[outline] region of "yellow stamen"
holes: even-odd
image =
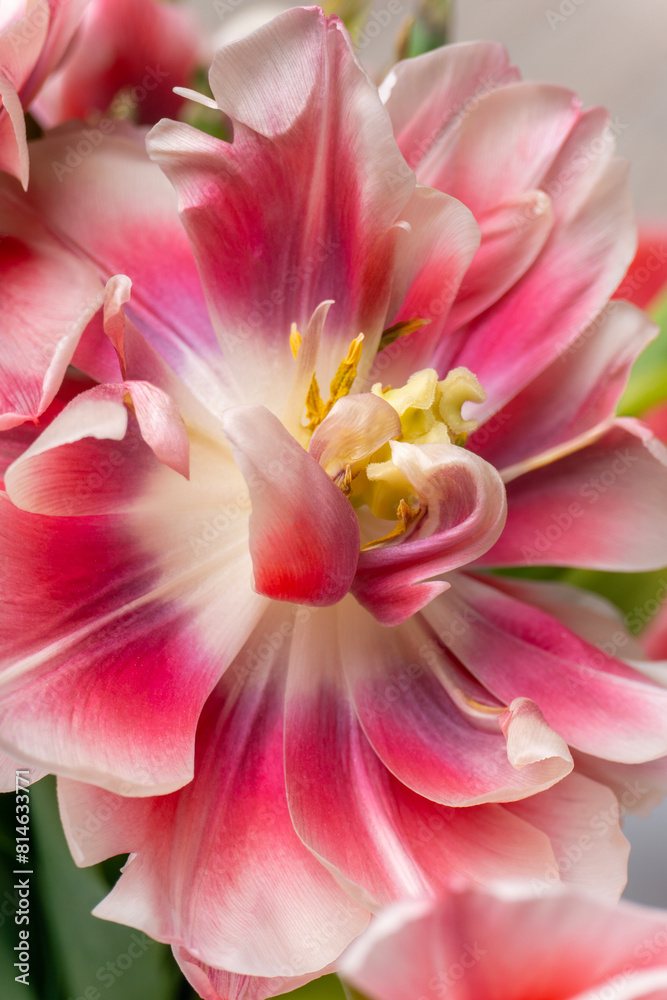
[[[357,368],[362,352],[363,333],[360,333],[351,343],[345,356],[339,365],[335,375],[330,384],[330,397],[325,407],[325,416],[329,413],[336,401],[349,393],[357,375]]]
[[[338,399],[348,395],[357,376],[357,368],[361,355],[364,336],[361,332],[351,343],[330,384],[330,396],[326,404],[322,399],[315,373],[313,373],[306,397],[306,408],[307,426],[311,434],[329,413]],[[290,345],[295,360],[302,342],[302,338],[298,331],[296,324],[292,323],[289,339]]]
[[[412,509],[402,498],[396,512],[398,519],[396,526],[386,535],[369,542],[361,546],[361,551],[363,551],[380,544],[391,540],[405,533],[409,526],[424,512],[424,508],[419,505]]]
[[[290,347],[294,358],[296,360],[302,341],[302,337],[298,330],[295,322],[292,322],[289,338]]]
[[[321,397],[316,376],[313,374],[306,398],[306,410],[308,422],[308,426],[311,432],[320,424],[326,415],[325,406]]]
[[[351,465],[348,463],[345,468],[344,472],[334,479],[334,481],[344,494],[344,495],[349,496],[352,490],[352,478]]]
[[[384,330],[381,336],[378,348],[378,353],[399,338],[411,334],[431,322],[431,319],[424,319],[416,318],[411,320],[399,322]]]
[[[498,707],[484,704],[479,702],[465,694],[460,688],[456,688],[456,694],[460,696],[470,707],[483,714],[494,715],[500,715],[508,709],[504,706]]]

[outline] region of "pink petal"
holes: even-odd
[[[530,467],[531,459],[539,460],[540,453],[561,447],[567,448],[570,441],[611,419],[627,384],[631,368],[637,356],[654,337],[656,330],[645,314],[624,302],[612,301],[571,346],[468,439],[470,447],[500,469],[524,462]],[[544,405],[546,399],[558,399],[559,406]]]
[[[581,115],[580,103],[570,90],[546,84],[512,83],[506,86],[489,90],[457,123],[456,135],[451,137],[439,156],[431,155],[417,166],[416,172],[419,182],[446,191],[463,202],[478,219],[498,205],[538,188]]]
[[[0,169],[14,176],[19,179],[24,189],[27,189],[29,172],[29,157],[24,114],[20,98],[10,79],[0,73]]]
[[[618,652],[624,660],[633,662],[644,658],[640,642],[628,631],[628,625],[632,620],[631,616],[622,616],[617,606],[598,594],[569,585],[550,581],[523,580],[498,574],[491,579],[484,577],[495,588],[513,598],[535,607],[560,621],[565,627],[590,643],[611,653]]]
[[[220,442],[221,426],[214,414],[200,402],[126,315],[125,306],[131,307],[131,282],[126,275],[114,275],[107,283],[105,292],[103,329],[97,333],[102,340],[112,344],[115,352],[115,368],[109,381],[115,383],[119,372],[135,386],[135,395],[142,390],[136,389],[137,383],[151,383],[155,392],[156,403],[161,399],[167,422],[166,431],[172,430],[163,441],[155,437],[155,445],[169,466],[173,462],[177,471],[187,470],[187,439],[183,437],[182,424],[184,420],[191,433]],[[137,417],[143,417],[143,431],[149,432],[150,414],[145,407],[137,407]],[[171,461],[167,460],[171,452],[168,441],[171,435],[174,446]],[[89,345],[90,327],[83,340]],[[102,346],[99,340],[95,348]]]
[[[173,190],[160,171],[146,156],[144,132],[120,123],[113,130],[67,126],[31,144],[31,175],[30,198],[41,217],[87,260],[93,260],[104,282],[119,273],[128,276],[133,285],[133,297],[127,308],[129,317],[196,396],[215,413],[220,413],[230,396],[226,396],[228,379],[211,324],[192,252],[179,218]],[[77,367],[102,382],[116,379],[119,365],[99,325],[95,331],[87,331],[74,358]]]
[[[343,637],[356,635],[347,618],[350,608],[341,607],[297,618],[290,656],[285,723],[285,765],[290,812],[298,834],[355,897],[373,906],[400,897],[439,890],[459,873],[482,882],[503,873],[538,877],[545,867],[555,862],[547,839],[526,823],[519,823],[502,806],[486,805],[457,809],[430,802],[398,781],[373,751],[360,726],[341,675],[341,664],[350,656]],[[311,669],[316,649],[319,670]]]
[[[48,232],[19,196],[14,183],[6,179],[0,182],[0,228],[5,234],[0,243],[0,273],[2,280],[0,307],[3,318],[3,355],[0,365],[0,429],[4,430],[39,416],[54,398],[85,326],[102,302],[102,286],[91,265],[79,260]]]
[[[664,608],[657,618],[650,626],[643,637],[643,645],[647,654],[654,659],[667,659],[667,615],[665,615]]]
[[[547,892],[560,880],[598,897],[603,896],[615,901],[620,897],[627,880],[627,867],[630,845],[621,830],[620,821],[622,815],[616,795],[607,787],[589,779],[575,770],[565,779],[539,795],[508,803],[506,809],[548,835],[558,864],[545,869],[540,879],[533,880],[532,887],[536,894]]]
[[[561,135],[562,149],[552,148],[552,166],[540,161],[541,173],[526,160],[527,176],[520,178],[530,190],[539,187],[549,195],[554,213],[554,227],[542,251],[526,274],[492,307],[465,327],[444,338],[432,363],[443,373],[460,364],[473,370],[489,395],[476,417],[491,415],[574,343],[606,303],[622,277],[634,252],[634,230],[625,163],[612,159],[614,145],[605,114],[594,110],[582,115],[568,137]],[[531,147],[541,132],[528,136],[530,114],[540,112],[539,92],[518,86],[491,93],[462,125],[470,131],[483,124],[482,144],[491,143],[502,117],[493,125],[487,117],[503,94],[509,94],[506,112],[512,115],[513,125],[502,142],[506,155],[513,156],[517,144]],[[471,198],[475,196],[471,186],[477,173],[463,170],[468,161],[462,159],[460,169]],[[500,171],[489,171],[486,159],[478,168],[488,172],[492,188]],[[477,122],[479,111],[488,104],[484,119]],[[463,190],[447,188],[454,196],[463,197]],[[479,181],[485,197],[492,195]],[[502,191],[493,189],[495,197],[502,197]],[[601,147],[602,153],[590,154]]]
[[[95,383],[73,369],[68,369],[64,377],[61,385],[53,401],[40,417],[39,424],[27,422],[4,431],[0,435],[0,476],[4,476],[7,468],[26,450],[30,447],[45,427],[62,411],[69,401],[81,392],[93,387]]]
[[[538,608],[510,597],[494,585],[494,577],[485,581],[457,573],[448,592],[423,610],[440,643],[445,644],[490,693],[507,705],[516,697],[528,697],[538,705],[546,721],[569,745],[598,757],[635,764],[667,753],[667,689],[647,679],[627,665],[568,631],[562,624]]]
[[[359,525],[351,504],[312,457],[290,436],[277,418],[261,405],[231,408],[224,414],[224,429],[249,488],[252,507],[250,522],[250,547],[254,571],[254,585],[257,592],[276,599],[314,605],[336,604],[348,591],[356,569],[359,551]]]
[[[389,305],[387,326],[420,318],[428,323],[421,329],[394,342],[376,357],[371,374],[371,382],[380,379],[393,385],[404,384],[413,373],[428,365],[445,326],[450,308],[479,245],[480,233],[472,214],[459,202],[449,196],[419,185],[401,215],[401,224],[407,227],[407,233],[400,233],[397,251],[397,264],[392,299]]]
[[[2,102],[0,106],[0,168],[18,178],[25,190],[28,184],[29,165],[25,123],[21,94],[47,40],[50,17],[49,4],[43,0],[23,16],[3,26],[0,36],[0,97]]]
[[[665,912],[624,902],[617,905],[569,890],[535,898],[529,885],[508,883],[483,891],[462,885],[437,901],[404,902],[386,910],[347,952],[342,964],[342,977],[374,1000],[402,1000],[406,997],[430,996],[436,991],[457,1000],[480,997],[508,1000],[530,997],[590,1000],[611,995],[626,1000],[661,996],[667,980],[667,952],[664,942]]]
[[[516,70],[510,66],[505,48],[496,43],[477,42],[449,46],[396,65],[381,88],[401,150],[420,181],[453,195],[472,207],[482,232],[482,243],[446,320],[447,330],[454,331],[496,301],[522,276],[539,253],[551,229],[553,219],[548,196],[537,188],[545,160],[550,164],[568,130],[571,95],[567,92],[525,85],[518,91],[507,87],[495,93],[493,106],[468,128],[466,122],[492,92],[519,78]],[[499,109],[511,119],[509,128],[521,131],[520,140],[505,148],[505,136],[497,143],[496,127],[505,134],[508,130],[495,121]],[[535,142],[535,131],[525,116],[533,105],[540,103],[540,128],[546,129]],[[479,198],[491,179],[511,183],[511,189]],[[471,141],[484,140],[487,133],[492,156],[471,148]],[[438,318],[443,314],[442,303],[437,298],[433,300]],[[472,183],[461,189],[461,180],[472,174]],[[504,151],[510,162],[497,166]],[[457,169],[458,158],[466,161],[465,170]],[[515,101],[522,108],[517,115],[512,106]],[[521,157],[514,156],[514,149],[521,148]],[[474,200],[467,201],[472,187]],[[425,315],[435,317],[433,310]]]
[[[218,105],[234,121],[234,143],[222,143],[182,124],[162,122],[150,133],[149,149],[178,189],[185,226],[193,243],[221,344],[245,401],[265,404],[280,413],[293,364],[288,341],[292,321],[303,331],[316,308],[325,300],[334,300],[318,360],[318,380],[326,387],[353,338],[361,332],[366,336],[359,375],[366,375],[384,327],[391,286],[398,223],[415,183],[396,146],[388,117],[372,84],[356,62],[348,36],[337,19],[327,20],[319,10],[292,8],[255,33],[218,51],[209,77]],[[239,259],[238,246],[246,247],[252,266]]]
[[[105,113],[111,108],[117,117],[126,117],[143,124],[151,124],[163,117],[177,117],[184,101],[172,92],[175,85],[188,85],[195,69],[202,46],[195,21],[189,10],[147,0],[96,0],[88,9],[74,43],[59,71],[50,78],[37,103],[37,113],[41,121],[50,127],[73,118],[88,119],[95,113]],[[104,60],[99,59],[98,39],[104,39]]]
[[[389,112],[398,144],[409,166],[418,169],[431,158],[438,159],[448,136],[477,105],[484,95],[497,87],[515,80],[518,76],[517,70],[510,65],[507,51],[501,44],[492,42],[474,42],[446,46],[429,53],[399,62],[391,71],[379,90]]]
[[[299,976],[292,976],[288,973],[272,978],[245,975],[214,968],[199,961],[184,948],[179,947],[174,949],[175,958],[185,977],[203,1000],[263,1000],[292,991],[325,973],[334,971],[334,967]]]
[[[541,252],[552,230],[554,218],[550,200],[543,191],[537,190],[519,194],[514,198],[488,210],[478,219],[483,241],[466,274],[459,292],[447,319],[447,331],[455,331],[498,301],[525,274]]]
[[[0,109],[0,167],[18,178],[25,189],[28,184],[28,151],[23,113],[50,72],[55,68],[62,57],[75,31],[83,10],[89,0],[36,0],[29,4],[25,14],[3,27],[0,33],[0,95],[2,102]]]
[[[76,507],[121,506],[124,515],[99,514],[94,517],[48,517],[20,512],[2,495],[0,568],[5,575],[1,590],[8,595],[4,619],[0,711],[5,753],[111,789],[173,790],[192,777],[194,728],[204,700],[254,628],[268,602],[252,592],[248,535],[249,495],[226,444],[197,433],[192,439],[190,480],[161,464],[141,438],[134,414],[128,415],[132,431],[120,442],[91,440],[88,467],[81,454],[84,442],[74,445],[81,460],[70,501]],[[54,500],[67,500],[59,490]]]
[[[186,783],[192,776],[195,726],[202,704],[224,665],[206,649],[183,603],[167,602],[159,594],[159,575],[124,523],[112,518],[50,518],[19,511],[2,494],[1,547],[5,602],[4,626],[0,635],[4,666],[0,679],[0,716],[3,752],[33,765],[132,794],[167,791]]]
[[[69,782],[61,782],[61,810],[75,858],[82,863],[127,850],[135,851],[115,889],[95,910],[99,916],[131,923],[153,936],[186,949],[199,962],[246,976],[297,976],[315,973],[329,965],[368,922],[368,912],[350,900],[296,836],[287,810],[283,769],[283,706],[281,671],[284,648],[261,661],[249,685],[242,670],[232,669],[207,703],[198,732],[195,780],[176,794],[141,800],[125,799]],[[101,829],[87,830],[84,823],[104,805],[111,814]],[[276,608],[262,623],[268,633],[284,622],[284,612]],[[245,649],[254,652],[258,635]]]
[[[639,764],[622,764],[607,761],[577,752],[574,753],[576,771],[609,788],[614,794],[617,800],[607,817],[616,813],[622,818],[629,813],[644,817],[648,816],[667,796],[667,757]]]
[[[26,787],[44,777],[48,772],[29,766],[25,763],[0,753],[0,792],[13,792],[18,788]]]
[[[343,396],[335,403],[330,412],[312,434],[308,449],[309,454],[320,464],[330,478],[335,479],[346,467],[369,457],[390,439],[398,437],[401,433],[401,423],[397,412],[385,399],[370,393]]]
[[[5,481],[9,495],[15,505],[38,514],[94,514],[116,512],[136,503],[136,485],[140,470],[145,476],[152,468],[148,456],[140,449],[133,462],[132,455],[144,440],[157,459],[187,478],[189,467],[189,445],[187,431],[175,404],[163,391],[145,382],[122,382],[92,389],[77,396],[6,472]],[[106,480],[100,474],[101,466],[109,464],[112,448],[122,457],[115,462],[119,474],[107,473]],[[131,425],[129,437],[121,449],[106,442],[122,442],[128,432],[129,416],[124,402],[129,396],[136,419]],[[92,468],[100,481],[95,490],[81,489]],[[122,495],[123,484],[129,486],[127,496]],[[105,443],[97,446],[96,439]]]
[[[537,707],[526,699],[517,699],[506,711],[431,640],[431,633],[417,615],[390,632],[374,623],[359,607],[346,611],[346,627],[341,637],[341,655],[354,707],[365,734],[378,756],[397,778],[419,794],[446,805],[465,806],[486,802],[504,802],[530,795],[562,779],[572,768],[572,759],[564,741],[547,727]],[[489,706],[486,715],[481,706]]]
[[[621,419],[605,434],[589,445],[521,475],[507,485],[508,514],[505,529],[496,545],[479,559],[479,565],[572,565],[607,570],[640,571],[662,567],[667,561],[667,511],[662,498],[667,482],[666,476],[667,452],[647,428],[636,421]]]
[[[391,445],[393,461],[415,488],[415,493],[427,503],[427,513],[402,542],[362,551],[352,592],[382,624],[395,625],[413,614],[447,587],[446,582],[424,583],[429,578],[474,560],[493,544],[502,530],[505,517],[505,502],[503,485],[495,469],[464,449],[454,445],[438,444],[415,445],[393,441]]]
[[[23,87],[22,98],[25,106],[30,103],[50,73],[58,66],[66,52],[75,33],[89,0],[37,0],[30,8],[25,18],[27,22],[24,37],[32,36],[35,26],[39,26],[44,8],[48,4],[49,12],[48,33],[38,59]]]

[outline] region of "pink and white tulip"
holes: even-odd
[[[24,114],[49,74],[56,68],[67,51],[88,0],[3,0],[0,16],[0,168],[20,179],[23,187],[27,187],[29,170],[27,141]]]
[[[403,902],[388,908],[376,918],[369,930],[348,950],[341,963],[341,977],[368,1000],[473,1000],[522,1000],[529,997],[551,1000],[656,1000],[667,995],[667,912],[623,902],[615,905],[570,891],[561,891],[536,899],[528,886],[519,883],[493,886],[486,890],[459,887],[437,900]]]
[[[649,783],[667,751],[667,689],[602,645],[619,628],[605,603],[562,588],[493,576],[486,567],[538,564],[641,570],[667,563],[665,452],[641,423],[613,419],[632,361],[654,332],[642,313],[626,303],[604,312],[635,251],[624,165],[617,162],[603,111],[584,112],[569,90],[520,82],[499,45],[456,46],[397,67],[380,96],[356,62],[344,28],[315,9],[295,9],[216,55],[210,81],[218,106],[233,121],[234,142],[224,143],[182,123],[162,121],[149,136],[150,161],[129,127],[54,177],[79,134],[66,128],[34,144],[29,204],[106,289],[103,314],[66,348],[76,367],[100,384],[77,395],[5,470],[0,563],[8,579],[0,686],[0,751],[60,774],[61,809],[74,856],[83,865],[127,850],[132,856],[119,883],[96,911],[172,943],[185,972],[204,996],[268,997],[328,968],[379,907],[397,898],[442,892],[459,875],[483,884],[499,877],[569,881],[614,897],[623,887],[627,850],[614,791],[634,774]],[[37,418],[47,402],[35,395],[11,412]]]

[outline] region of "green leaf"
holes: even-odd
[[[642,353],[633,366],[628,386],[619,406],[619,414],[629,416],[638,416],[667,399],[667,293],[650,309],[649,315],[660,328],[658,336]]]
[[[663,607],[667,599],[667,569],[644,573],[615,573],[590,570],[573,569],[563,571],[560,579],[564,582],[599,594],[614,603],[625,616],[625,625],[633,635],[640,634]]]
[[[336,975],[326,975],[301,987],[296,990],[284,995],[285,999],[290,998],[294,998],[294,1000],[345,1000],[345,994],[339,979]]]
[[[447,43],[451,36],[450,24],[453,5],[453,0],[420,0],[414,19],[399,53],[399,58],[413,57],[435,49]]]
[[[109,888],[99,868],[78,869],[71,858],[60,823],[53,779],[44,779],[30,789],[33,876],[32,883],[43,917],[43,940],[34,942],[41,952],[40,959],[48,969],[48,988],[43,994],[43,1000],[75,1000],[80,997],[89,1000],[174,1000],[179,996],[183,978],[168,948],[131,927],[104,921],[92,916],[91,910],[106,894]]]

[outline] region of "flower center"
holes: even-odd
[[[466,368],[460,367],[450,371],[443,380],[439,380],[435,369],[425,369],[412,375],[404,386],[394,389],[381,387],[380,383],[373,385],[371,392],[389,403],[399,416],[401,431],[394,439],[414,445],[441,444],[465,446],[468,435],[477,428],[477,420],[463,420],[461,409],[465,402],[483,402],[487,395],[475,375]],[[397,520],[396,527],[386,536],[368,543],[367,547],[404,533],[426,510],[425,498],[419,496],[407,477],[394,463],[389,441],[369,457],[365,465],[353,479],[349,497],[355,507],[366,505],[374,516],[384,520]]]
[[[363,334],[359,334],[351,343],[331,382],[329,400],[323,401],[314,369],[315,356],[311,355],[308,379],[300,378],[302,390],[308,385],[305,404],[301,402],[298,433],[305,445],[350,501],[362,520],[369,522],[364,549],[393,540],[410,529],[427,511],[427,498],[420,494],[404,471],[395,463],[390,441],[403,442],[419,448],[432,445],[465,446],[469,434],[477,428],[477,421],[463,418],[461,411],[464,402],[480,403],[486,399],[486,393],[474,374],[464,367],[453,368],[441,381],[433,368],[414,373],[403,387],[394,388],[377,383],[366,393],[351,394],[362,350]],[[293,323],[289,341],[297,364],[306,360],[301,356],[303,340]],[[381,526],[375,520],[396,522],[389,532],[376,537]],[[413,328],[423,324],[414,321]]]

